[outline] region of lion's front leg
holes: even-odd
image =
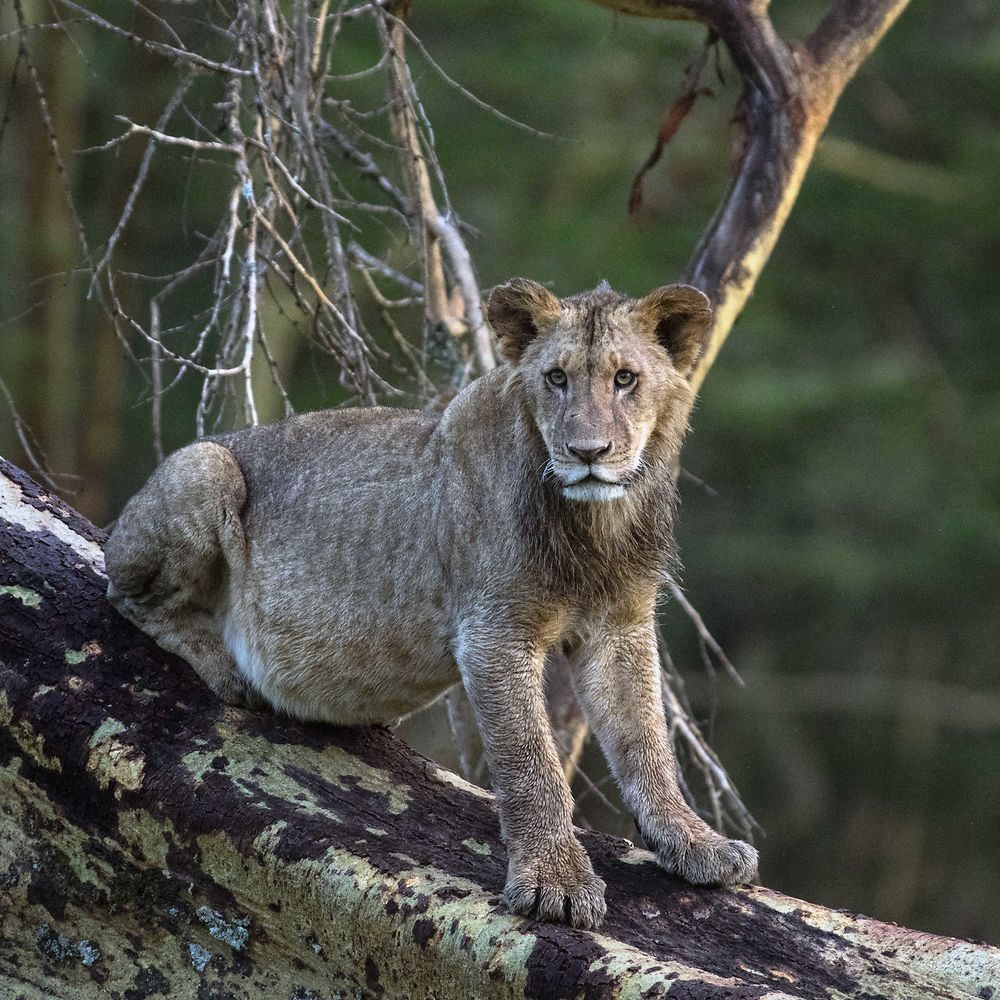
[[[492,777],[509,858],[508,878],[502,895],[509,908],[516,913],[585,928],[596,928],[605,917],[604,882],[595,875],[589,858],[572,829],[572,797],[560,764],[545,708],[542,687],[544,651],[535,640],[487,617],[463,627],[456,657],[477,718]]]
[[[687,804],[678,786],[676,761],[670,744],[663,705],[655,633],[651,619],[636,625],[605,628],[583,649],[575,664],[574,683],[588,720],[597,736],[641,834],[655,853],[661,866],[695,884],[727,885],[751,882],[756,877],[758,853],[751,845],[739,840],[730,840],[711,829]]]

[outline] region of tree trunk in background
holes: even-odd
[[[691,379],[698,389],[751,294],[791,211],[819,140],[844,89],[910,0],[834,0],[814,32],[802,43],[785,42],[777,33],[768,16],[768,0],[592,0],[616,11],[641,17],[702,21],[726,46],[744,87],[734,120],[734,146],[738,149],[732,182],[686,268],[685,279],[709,295],[716,309],[708,342]],[[688,82],[692,97],[698,80]]]
[[[337,729],[227,708],[210,696],[187,664],[165,653],[115,613],[105,600],[101,532],[14,467],[0,462],[0,996],[89,997],[366,998],[580,997],[893,998],[986,997],[1000,982],[1000,950],[908,930],[807,904],[759,887],[730,891],[695,889],[665,874],[629,842],[593,834],[581,835],[608,887],[609,918],[598,934],[509,916],[498,899],[507,867],[492,797],[408,749],[385,729]]]

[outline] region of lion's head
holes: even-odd
[[[649,462],[671,462],[679,451],[693,395],[688,378],[701,350],[711,319],[710,301],[703,293],[688,285],[663,286],[639,301],[617,293],[605,284],[590,292],[561,300],[538,283],[518,277],[494,289],[487,310],[505,359],[513,366],[549,455],[546,474],[554,478],[566,498],[578,501],[611,501],[622,497]]]

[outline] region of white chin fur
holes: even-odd
[[[626,491],[620,484],[588,482],[563,486],[562,491],[564,496],[571,500],[581,502],[606,502],[616,500],[622,497]]]

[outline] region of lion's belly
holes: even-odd
[[[277,707],[299,717],[345,724],[391,722],[429,703],[458,678],[443,624],[444,584],[433,535],[432,466],[406,462],[385,472],[361,462],[350,481],[337,476],[323,483],[315,474],[292,479],[284,493],[265,490],[257,480],[243,517],[248,546],[245,565],[232,566],[222,625],[226,643],[244,675]]]
[[[399,608],[374,605],[366,594],[355,598],[327,608],[304,608],[301,602],[284,614],[281,608],[262,609],[247,600],[229,610],[222,622],[224,639],[240,670],[275,707],[297,717],[347,725],[392,722],[430,703],[460,677],[436,616],[414,615],[404,619]]]

